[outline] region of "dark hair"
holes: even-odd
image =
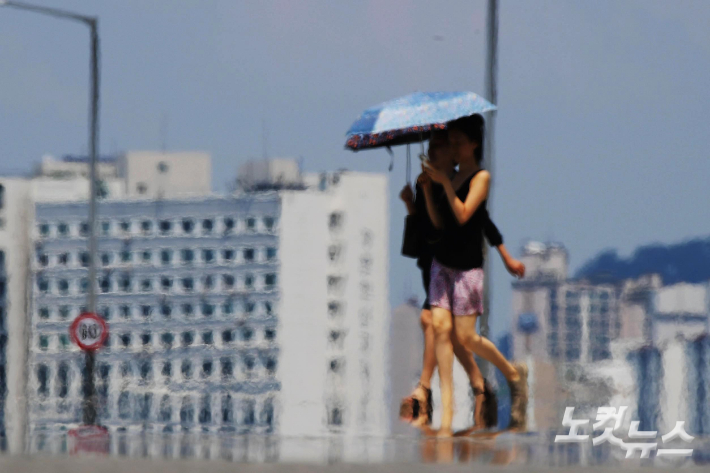
[[[460,118],[450,122],[446,125],[448,130],[457,130],[461,132],[472,142],[478,143],[478,147],[475,149],[474,156],[479,165],[483,159],[485,128],[485,123],[483,118],[480,114],[475,114],[470,116]]]

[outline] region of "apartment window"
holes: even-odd
[[[40,236],[44,237],[48,237],[50,233],[50,225],[45,223],[39,225],[39,232]]]
[[[192,292],[194,289],[194,281],[192,277],[184,277],[186,278],[182,278],[182,287],[185,292]]]
[[[226,274],[224,275],[223,276],[223,285],[225,289],[231,289],[233,288],[235,283],[235,279],[233,275]]]
[[[58,261],[59,265],[66,266],[69,264],[70,258],[70,254],[68,253],[60,253],[58,257]]]
[[[234,312],[234,305],[232,301],[228,300],[223,303],[222,307],[222,311],[223,315],[232,315]]]
[[[208,345],[212,345],[214,343],[213,336],[213,332],[211,331],[207,331],[202,333],[202,340],[204,344]]]
[[[163,304],[162,306],[161,304],[161,314],[165,317],[170,317],[172,313],[172,308],[171,306],[167,304]]]
[[[254,368],[256,363],[254,357],[248,355],[244,357],[244,367],[245,367],[247,371],[252,371]]]
[[[121,231],[124,233],[130,233],[131,231],[131,225],[130,221],[121,221],[120,226]]]
[[[192,263],[194,260],[194,250],[190,249],[183,249],[181,253],[183,263],[188,264]]]
[[[222,332],[222,341],[225,343],[231,343],[234,339],[232,330],[226,330]]]
[[[127,392],[123,392],[119,395],[118,404],[119,418],[126,420],[129,419],[131,415],[130,400],[130,394]]]
[[[148,279],[143,279],[141,282],[141,291],[144,292],[148,292],[152,291],[152,280]]]
[[[119,310],[121,317],[126,318],[126,319],[131,317],[131,307],[127,305],[123,305],[121,306],[120,306]]]
[[[345,362],[341,359],[332,359],[329,365],[330,371],[337,374],[342,372],[343,371]]]
[[[266,257],[268,261],[272,261],[276,259],[277,255],[277,249],[272,247],[268,248],[267,247],[266,256]]]
[[[264,312],[268,315],[272,315],[273,310],[272,303],[269,301],[264,301],[263,304]]]
[[[170,395],[163,395],[160,405],[159,412],[159,422],[169,422],[172,417],[172,407],[170,403]]]
[[[204,360],[202,366],[202,375],[203,377],[207,377],[211,376],[213,367],[213,362],[210,360]]]
[[[182,304],[182,312],[183,316],[188,317],[192,316],[194,312],[193,305],[188,303],[184,304]]]
[[[49,281],[41,277],[37,279],[37,282],[38,290],[46,295],[49,291]]]
[[[152,252],[148,250],[146,250],[141,253],[141,259],[144,264],[148,264],[151,263],[152,259]]]
[[[265,275],[265,279],[264,279],[266,287],[270,289],[274,286],[275,286],[277,278],[276,279],[276,274],[271,273]]]
[[[141,315],[144,317],[148,317],[152,315],[152,306],[148,305],[142,305],[141,308]]]
[[[124,334],[120,337],[122,345],[126,348],[130,347],[131,341],[131,335],[129,334]]]
[[[208,303],[203,303],[202,306],[202,312],[203,316],[208,317],[212,316],[214,313],[215,308],[214,304]]]
[[[38,258],[38,264],[42,267],[47,267],[49,263],[49,259],[47,254],[46,254],[40,253],[42,254],[38,254],[37,260]]]
[[[243,252],[243,257],[245,261],[250,262],[254,261],[255,257],[255,253],[254,249],[245,249]]]
[[[140,375],[143,381],[148,381],[152,374],[152,368],[151,363],[147,361],[143,361],[140,365]]]
[[[230,232],[234,229],[235,223],[233,218],[229,217],[225,217],[223,221],[225,230],[226,232]]]
[[[255,408],[254,401],[250,400],[245,402],[243,410],[243,421],[245,425],[253,425],[255,422]]]
[[[246,302],[244,306],[244,309],[247,314],[252,314],[254,311],[255,307],[255,303],[253,302]]]
[[[235,256],[235,254],[234,250],[230,249],[223,249],[222,252],[222,257],[224,261],[229,262],[233,261]]]
[[[49,381],[49,369],[46,365],[40,364],[37,369],[37,378],[39,386],[38,387],[38,394],[43,397],[47,395],[49,391],[48,387]]]
[[[161,343],[167,348],[171,348],[174,340],[174,337],[172,333],[163,333],[161,336]]]
[[[172,262],[172,258],[173,254],[172,250],[164,249],[165,250],[161,250],[161,261],[163,265],[168,265]]]
[[[214,221],[211,219],[204,219],[202,222],[203,233],[207,234],[211,234],[213,232],[214,226]]]
[[[60,334],[59,336],[59,340],[61,348],[65,350],[68,348],[70,343],[69,336],[65,334]]]
[[[194,228],[194,221],[191,219],[183,219],[182,224],[183,232],[187,234],[191,234],[193,232]]]
[[[108,236],[110,235],[111,225],[109,221],[104,221],[100,223],[101,233],[104,236]]]
[[[162,276],[164,277],[161,277],[161,287],[163,291],[169,291],[172,287],[173,282],[172,278],[166,276]]]
[[[89,233],[89,226],[87,222],[81,222],[80,225],[79,230],[80,236],[85,237],[87,237]]]
[[[110,292],[111,286],[111,282],[109,277],[108,276],[104,276],[99,279],[99,285],[102,293],[106,293]]]
[[[222,422],[225,424],[230,424],[234,422],[233,407],[233,402],[232,398],[228,393],[222,397],[222,403],[221,407],[222,411]]]
[[[183,360],[182,364],[181,369],[182,374],[185,379],[190,379],[192,376],[192,363],[188,360]]]
[[[254,231],[256,228],[256,219],[252,217],[246,219],[246,227],[248,231]]]
[[[122,250],[120,253],[121,262],[124,263],[130,263],[132,260],[132,255],[130,251],[126,250]]]
[[[233,364],[231,359],[227,358],[221,358],[221,373],[223,377],[228,377],[233,375]]]
[[[168,235],[172,230],[172,222],[168,220],[163,220],[159,222],[159,227],[161,235]]]
[[[130,292],[131,290],[131,279],[129,275],[128,274],[124,274],[120,276],[119,281],[119,286],[122,292]]]
[[[188,395],[183,398],[182,405],[180,411],[180,419],[181,423],[186,424],[190,424],[194,423],[194,408],[192,400]]]
[[[144,235],[148,235],[152,232],[153,226],[153,222],[149,220],[143,220],[141,223],[141,231]]]
[[[89,281],[88,283],[88,278],[85,277],[80,279],[80,290],[81,294],[86,294],[88,291]]]
[[[109,306],[102,306],[99,310],[99,315],[105,320],[109,320],[111,316],[111,307]]]
[[[210,249],[206,249],[202,250],[202,257],[203,261],[207,264],[211,264],[215,262],[215,254],[214,250]]]
[[[80,255],[80,262],[82,267],[88,267],[89,265],[89,258],[90,260],[89,253],[87,252],[81,252]]]
[[[266,340],[271,341],[275,339],[276,335],[276,330],[272,328],[267,328],[264,333],[264,336]]]
[[[328,303],[328,313],[330,316],[334,316],[341,315],[342,309],[342,307],[340,303],[335,301],[332,301]]]
[[[142,344],[145,346],[150,345],[152,341],[152,334],[148,332],[142,334],[141,337]]]
[[[276,220],[272,217],[264,217],[263,222],[264,226],[267,231],[272,231],[274,227],[275,221]]]
[[[337,230],[341,228],[343,220],[343,214],[340,212],[335,212],[330,214],[329,219],[329,229],[332,230]]]
[[[253,275],[249,274],[248,273],[245,277],[244,284],[246,288],[253,288],[254,283],[254,279]]]
[[[64,320],[68,318],[70,314],[70,310],[69,306],[60,306],[59,309],[59,314],[60,318]]]
[[[181,336],[183,346],[191,346],[194,340],[194,333],[192,332],[183,332]]]
[[[69,228],[68,224],[64,223],[59,223],[57,227],[57,232],[59,236],[64,237],[68,236],[69,234]]]
[[[265,367],[267,371],[271,376],[275,373],[276,369],[277,361],[273,358],[268,358],[266,362]]]
[[[166,377],[171,377],[172,373],[172,366],[171,362],[168,361],[163,364],[161,374]]]
[[[253,337],[253,331],[250,327],[246,327],[242,329],[242,339],[245,341],[250,341]]]
[[[203,278],[202,286],[203,285],[204,290],[212,290],[214,287],[214,278],[212,275],[208,275]]]
[[[39,310],[39,317],[43,319],[48,319],[50,316],[50,312],[49,308],[45,307],[41,307]]]

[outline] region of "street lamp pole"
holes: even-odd
[[[488,0],[487,7],[487,25],[486,29],[487,37],[486,44],[487,48],[485,78],[485,91],[486,97],[493,105],[498,105],[497,95],[498,39],[498,0]],[[492,214],[492,201],[493,183],[495,179],[494,164],[494,137],[496,110],[489,112],[486,122],[486,132],[484,150],[484,161],[493,178],[488,198],[488,209]],[[481,336],[488,338],[489,334],[490,293],[491,267],[488,248],[484,241],[483,247],[484,259],[484,310],[480,320],[479,332]],[[485,376],[488,368],[486,360],[481,360],[481,369]]]
[[[97,242],[96,235],[97,177],[99,91],[99,53],[98,18],[82,15],[67,11],[46,7],[32,5],[9,0],[0,0],[0,6],[9,7],[43,14],[57,18],[73,20],[83,23],[90,28],[91,47],[90,66],[91,81],[90,100],[89,145],[90,152],[89,167],[89,223],[89,232],[88,247],[89,257],[88,280],[88,296],[87,304],[89,312],[96,313],[96,264]],[[95,359],[93,351],[87,351],[83,385],[84,397],[84,423],[88,425],[95,425],[97,418],[94,379],[94,371]]]

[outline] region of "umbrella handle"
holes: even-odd
[[[406,164],[406,181],[408,185],[411,185],[411,161],[410,144],[407,144],[406,159],[407,159]]]

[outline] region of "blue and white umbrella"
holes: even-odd
[[[391,146],[416,142],[428,137],[429,132],[434,129],[445,129],[447,122],[463,117],[495,110],[497,107],[473,92],[417,92],[410,95],[389,101],[367,109],[353,124],[347,133],[346,147],[355,151],[362,149]]]

